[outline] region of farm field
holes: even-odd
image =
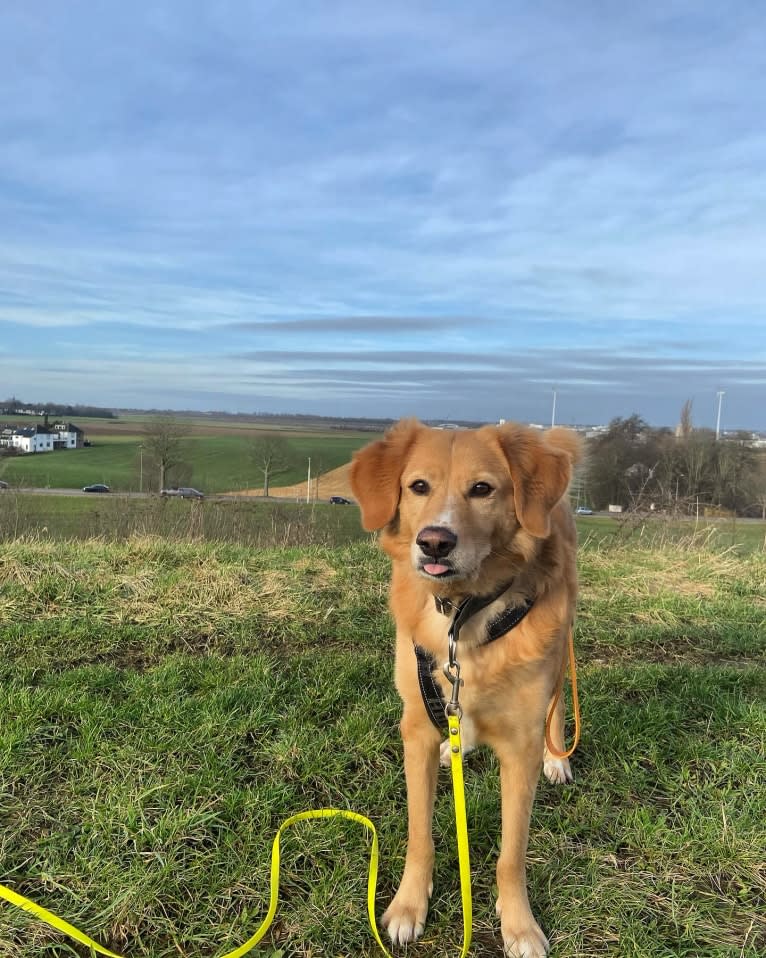
[[[406,832],[398,701],[392,685],[386,561],[367,537],[345,544],[279,548],[194,540],[192,530],[174,539],[128,534],[120,541],[25,537],[0,543],[0,669],[4,718],[0,730],[0,881],[52,909],[125,956],[219,955],[250,936],[266,911],[270,843],[278,823],[297,810],[323,806],[350,808],[373,818],[381,837],[380,915],[400,875]],[[766,880],[763,855],[766,763],[766,556],[761,547],[715,548],[710,538],[598,538],[581,527],[581,597],[576,631],[584,729],[572,787],[539,786],[528,852],[530,898],[557,958],[761,957],[766,951]],[[273,932],[255,953],[267,956],[376,956],[365,915],[366,837],[349,822],[305,824],[283,839],[282,901]],[[466,761],[466,785],[474,886],[474,956],[502,956],[492,895],[499,822],[497,767],[482,749]],[[424,940],[406,954],[437,958],[456,955],[461,926],[448,777],[444,772],[437,801],[435,890]],[[7,958],[81,954],[30,916],[0,903],[0,957]],[[357,516],[356,510],[323,508],[327,514]]]
[[[87,484],[103,482],[116,491],[158,490],[158,479],[150,469],[148,457],[142,454],[142,439],[140,423],[122,427],[132,431],[95,433],[90,447],[10,458],[0,462],[0,476],[15,487],[81,488]],[[182,442],[184,465],[181,484],[193,485],[208,494],[236,491],[263,487],[263,476],[252,456],[253,440],[264,430],[242,427],[225,429],[208,424],[206,432],[201,425]],[[371,434],[315,433],[300,434],[295,431],[281,432],[288,444],[291,465],[287,471],[272,478],[272,485],[288,485],[307,480],[309,456],[312,461],[312,476],[326,472],[348,462],[353,452],[372,439]],[[100,420],[100,428],[107,428]]]

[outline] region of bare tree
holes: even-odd
[[[158,473],[159,485],[159,490],[165,488],[172,471],[176,471],[185,465],[183,458],[183,441],[188,435],[189,431],[187,425],[170,416],[161,415],[153,418],[145,425],[143,443],[145,454]]]
[[[291,466],[291,450],[288,442],[283,436],[265,434],[257,437],[254,441],[251,448],[251,456],[256,467],[264,476],[263,494],[266,498],[269,494],[270,483],[273,478],[289,470]]]
[[[681,411],[680,420],[677,432],[678,437],[686,439],[690,436],[693,430],[692,412],[693,404],[693,400],[689,399],[684,404]]]
[[[312,480],[314,484],[314,494],[313,498],[318,501],[320,497],[320,486],[322,477],[329,471],[329,468],[324,465],[322,458],[320,458],[315,460],[312,466],[313,475],[312,476]]]

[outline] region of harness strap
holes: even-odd
[[[435,677],[434,672],[437,664],[434,656],[421,646],[414,644],[414,650],[416,658],[418,680],[422,699],[427,713],[431,721],[437,729],[444,731],[447,727],[447,721],[445,713],[446,702],[440,686]]]
[[[431,722],[440,731],[445,732],[448,726],[445,710],[447,704],[441,687],[435,676],[436,660],[432,653],[413,642],[419,687],[424,706]],[[500,593],[487,597],[468,596],[457,607],[449,600],[435,597],[436,607],[442,614],[447,614],[447,607],[454,613],[449,629],[451,637],[457,642],[461,627],[473,616],[493,602]],[[504,636],[522,621],[534,604],[534,599],[526,599],[523,605],[507,607],[488,624],[487,633],[480,646],[488,644]]]

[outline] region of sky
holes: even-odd
[[[721,393],[721,428],[766,429],[766,55],[766,6],[748,2],[609,4],[590,2],[285,2],[8,0],[0,7],[0,398],[130,407],[460,420],[550,422],[566,423],[595,424],[636,413],[654,425],[675,425],[685,400],[692,399],[694,425],[714,427]]]

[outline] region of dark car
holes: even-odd
[[[196,489],[191,487],[180,487],[176,488],[161,489],[160,495],[164,497],[176,497],[194,499],[204,499],[205,497],[203,493]]]
[[[351,500],[341,496],[330,496],[330,504],[337,505],[348,505],[352,504]]]
[[[110,488],[107,484],[97,483],[83,487],[83,492],[90,493],[106,493],[110,492]]]

